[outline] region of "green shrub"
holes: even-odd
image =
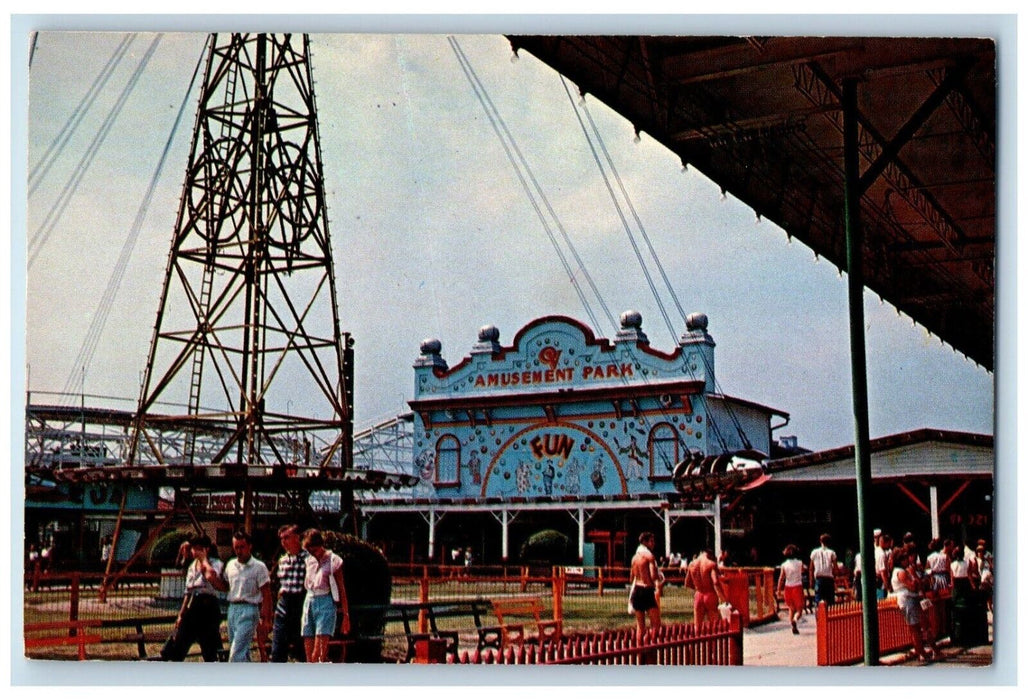
[[[519,552],[521,563],[528,565],[537,565],[548,566],[574,563],[570,555],[570,539],[559,531],[549,529],[538,532],[530,536],[522,545]]]
[[[195,531],[184,529],[176,529],[163,532],[153,541],[145,555],[147,564],[152,567],[171,567],[175,565],[175,561],[181,544],[195,536]]]
[[[351,623],[350,638],[357,640],[350,645],[346,655],[346,662],[381,662],[385,626],[384,613],[391,600],[392,581],[386,558],[378,548],[354,536],[325,531],[324,535],[326,547],[344,559],[344,582],[351,613]]]

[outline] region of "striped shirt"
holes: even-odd
[[[306,559],[311,555],[305,550],[301,549],[296,555],[285,554],[279,560],[277,568],[277,575],[280,584],[279,593],[305,593],[304,583],[306,574]]]

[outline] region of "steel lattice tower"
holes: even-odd
[[[199,475],[202,467],[223,465],[249,477],[266,473],[262,465],[302,464],[349,469],[352,457],[352,339],[340,332],[308,40],[307,35],[213,34],[207,46],[208,56],[187,168],[129,450],[129,466],[140,462],[181,465]],[[173,455],[153,436],[162,421],[184,421],[192,428]],[[185,415],[169,415],[164,404],[178,405]]]

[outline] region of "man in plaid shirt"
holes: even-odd
[[[275,611],[272,639],[271,662],[286,663],[290,654],[299,661],[306,661],[304,646],[301,634],[301,619],[305,594],[304,581],[306,573],[306,560],[309,555],[301,546],[299,526],[293,524],[282,526],[277,532],[285,553],[280,558],[275,568],[275,575],[279,583],[278,596]]]

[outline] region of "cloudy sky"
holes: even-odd
[[[311,40],[341,323],[356,338],[356,422],[359,427],[398,413],[413,396],[413,365],[422,338],[437,337],[451,366],[470,351],[481,325],[496,324],[505,344],[531,319],[553,313],[590,321],[445,35],[367,35],[317,34]],[[156,36],[140,33],[73,130],[68,122],[124,37],[122,33],[40,33],[32,55],[29,84],[28,169],[33,172],[27,210],[26,374],[33,392],[59,391],[74,377],[74,390],[81,388],[82,370],[72,365],[84,345],[170,133],[206,36],[198,33],[163,34],[131,92],[123,92]],[[593,98],[585,102],[685,311],[706,312],[717,347],[716,374],[723,392],[778,408],[792,416],[785,433],[813,450],[852,443],[846,280],[837,269],[730,197],[692,168],[684,172],[678,159]],[[675,348],[558,75],[524,51],[514,62],[509,44],[501,35],[458,35],[458,41],[613,313],[637,309],[654,348]],[[865,296],[872,437],[923,427],[993,432],[993,377],[872,294]],[[135,399],[146,356],[184,175],[197,98],[194,88],[96,346],[84,373],[85,393]],[[678,335],[684,328],[665,289],[660,289]],[[592,298],[601,337],[615,333]]]

